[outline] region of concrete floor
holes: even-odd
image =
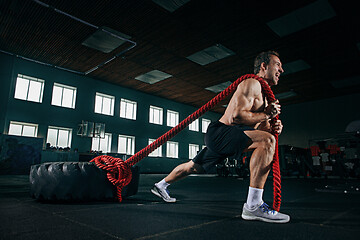
[[[60,203],[55,204],[39,202],[29,197],[28,176],[0,176],[0,240],[15,240],[19,239],[34,240],[44,239],[48,240],[91,239],[216,239],[292,239],[317,239],[360,239],[360,211],[358,205],[360,201],[359,186],[359,180],[321,179],[298,179],[294,178],[282,179],[282,212],[290,214],[291,222],[287,224],[272,224],[260,222],[245,221],[240,218],[242,206],[246,198],[249,182],[234,177],[222,178],[214,176],[192,176],[172,185],[169,189],[178,202],[173,204],[164,203],[149,191],[153,183],[163,178],[165,175],[155,175],[141,174],[140,179],[139,191],[137,195],[128,198],[121,203],[112,202]],[[264,200],[271,205],[272,197],[272,179],[269,179],[265,189]]]

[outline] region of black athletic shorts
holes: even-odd
[[[239,159],[244,149],[246,149],[251,143],[251,139],[243,132],[249,130],[255,130],[254,128],[242,125],[229,126],[217,121],[210,124],[205,135],[205,141],[206,147],[199,152],[192,161],[202,166],[205,172],[207,172],[218,163],[222,161],[226,158],[232,156]]]

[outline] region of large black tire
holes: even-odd
[[[116,200],[116,188],[107,178],[106,171],[99,168],[93,163],[85,162],[50,162],[31,166],[30,173],[30,195],[37,200],[52,201],[84,201],[107,200]],[[123,198],[136,194],[138,189],[139,177],[139,168],[136,166],[131,168],[132,172],[132,181],[123,189],[122,194]]]

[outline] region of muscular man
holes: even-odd
[[[205,141],[206,147],[198,153],[196,157],[188,162],[175,167],[169,175],[153,186],[151,192],[167,202],[176,202],[175,198],[170,197],[167,188],[172,183],[194,173],[202,173],[207,171],[226,158],[230,156],[240,156],[242,152],[251,150],[253,151],[250,161],[250,183],[247,200],[243,207],[242,218],[246,220],[259,220],[269,222],[285,223],[291,220],[289,216],[271,209],[262,199],[264,186],[270,169],[274,154],[276,141],[271,132],[281,134],[283,126],[279,119],[271,128],[269,121],[277,116],[280,112],[280,105],[278,101],[270,103],[267,102],[262,92],[261,86],[258,80],[250,78],[243,81],[238,85],[237,89],[233,95],[223,116],[217,121],[210,124],[205,135]],[[282,64],[277,53],[273,51],[261,52],[256,58],[254,64],[254,73],[266,80],[270,86],[277,85],[282,72],[283,74]]]

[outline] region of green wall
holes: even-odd
[[[354,94],[308,102],[282,107],[282,112],[280,116],[284,126],[283,132],[279,138],[279,144],[305,148],[309,147],[309,140],[320,139],[329,139],[345,133],[346,127],[352,122],[360,119],[360,93]]]
[[[71,148],[76,148],[81,152],[89,152],[91,148],[91,138],[76,136],[78,124],[83,120],[94,122],[102,122],[106,124],[106,133],[112,133],[112,152],[117,152],[118,134],[135,136],[135,153],[147,145],[149,138],[156,139],[171,128],[166,126],[166,110],[170,109],[180,113],[180,121],[198,109],[197,108],[133,90],[65,71],[0,53],[0,75],[2,86],[1,90],[0,132],[7,134],[10,121],[16,121],[39,124],[38,137],[46,139],[48,126],[64,127],[73,129]],[[175,166],[182,162],[188,161],[188,144],[193,143],[202,146],[204,135],[201,131],[201,120],[200,123],[200,132],[195,132],[185,129],[171,140],[179,142],[179,159],[157,158],[146,158],[146,163],[139,162],[139,166],[143,165],[142,171],[151,172],[168,172]],[[16,78],[18,73],[46,80],[45,81],[44,93],[42,103],[37,103],[15,99],[14,97]],[[70,109],[51,105],[52,89],[54,82],[77,87],[76,109]],[[115,103],[114,116],[108,116],[94,113],[95,93],[99,92],[115,96]],[[137,102],[137,120],[124,119],[119,117],[121,97]],[[164,112],[164,125],[149,124],[149,109],[150,105],[162,107]],[[208,112],[202,117],[215,121],[221,116],[213,112]],[[163,146],[163,157],[167,147]]]
[[[77,126],[82,120],[94,122],[104,122],[106,126],[106,132],[112,133],[112,152],[117,152],[117,134],[136,136],[136,152],[147,146],[148,138],[155,139],[170,129],[166,124],[161,126],[148,123],[149,105],[162,107],[165,113],[167,109],[178,111],[180,115],[180,121],[195,111],[196,108],[115,85],[95,80],[91,78],[75,74],[21,59],[8,55],[0,53],[0,74],[1,88],[0,97],[0,132],[7,134],[9,122],[14,121],[26,122],[39,124],[38,137],[46,139],[48,125],[73,128],[72,149],[78,148],[80,152],[89,152],[91,147],[91,138],[76,136]],[[317,101],[295,104],[283,107],[281,116],[284,126],[283,132],[279,138],[279,144],[299,147],[308,147],[309,140],[333,137],[344,132],[347,125],[352,121],[360,120],[360,109],[359,104],[360,94],[354,94],[334,98],[330,98]],[[177,165],[188,160],[188,144],[192,143],[202,145],[204,135],[200,132],[193,132],[186,129],[172,139],[179,142],[179,159],[169,159],[165,157],[157,158],[147,158],[138,164],[142,168],[142,172],[168,172]],[[44,79],[45,85],[43,100],[42,104],[14,99],[15,82],[18,73]],[[77,87],[76,109],[63,108],[51,105],[52,86],[56,82]],[[95,91],[115,96],[115,112],[113,117],[94,113]],[[120,97],[138,102],[137,121],[119,118],[119,107]],[[218,119],[221,115],[209,112],[202,116],[213,121]],[[167,148],[163,147],[163,157]],[[164,123],[166,123],[166,113],[164,115]]]

